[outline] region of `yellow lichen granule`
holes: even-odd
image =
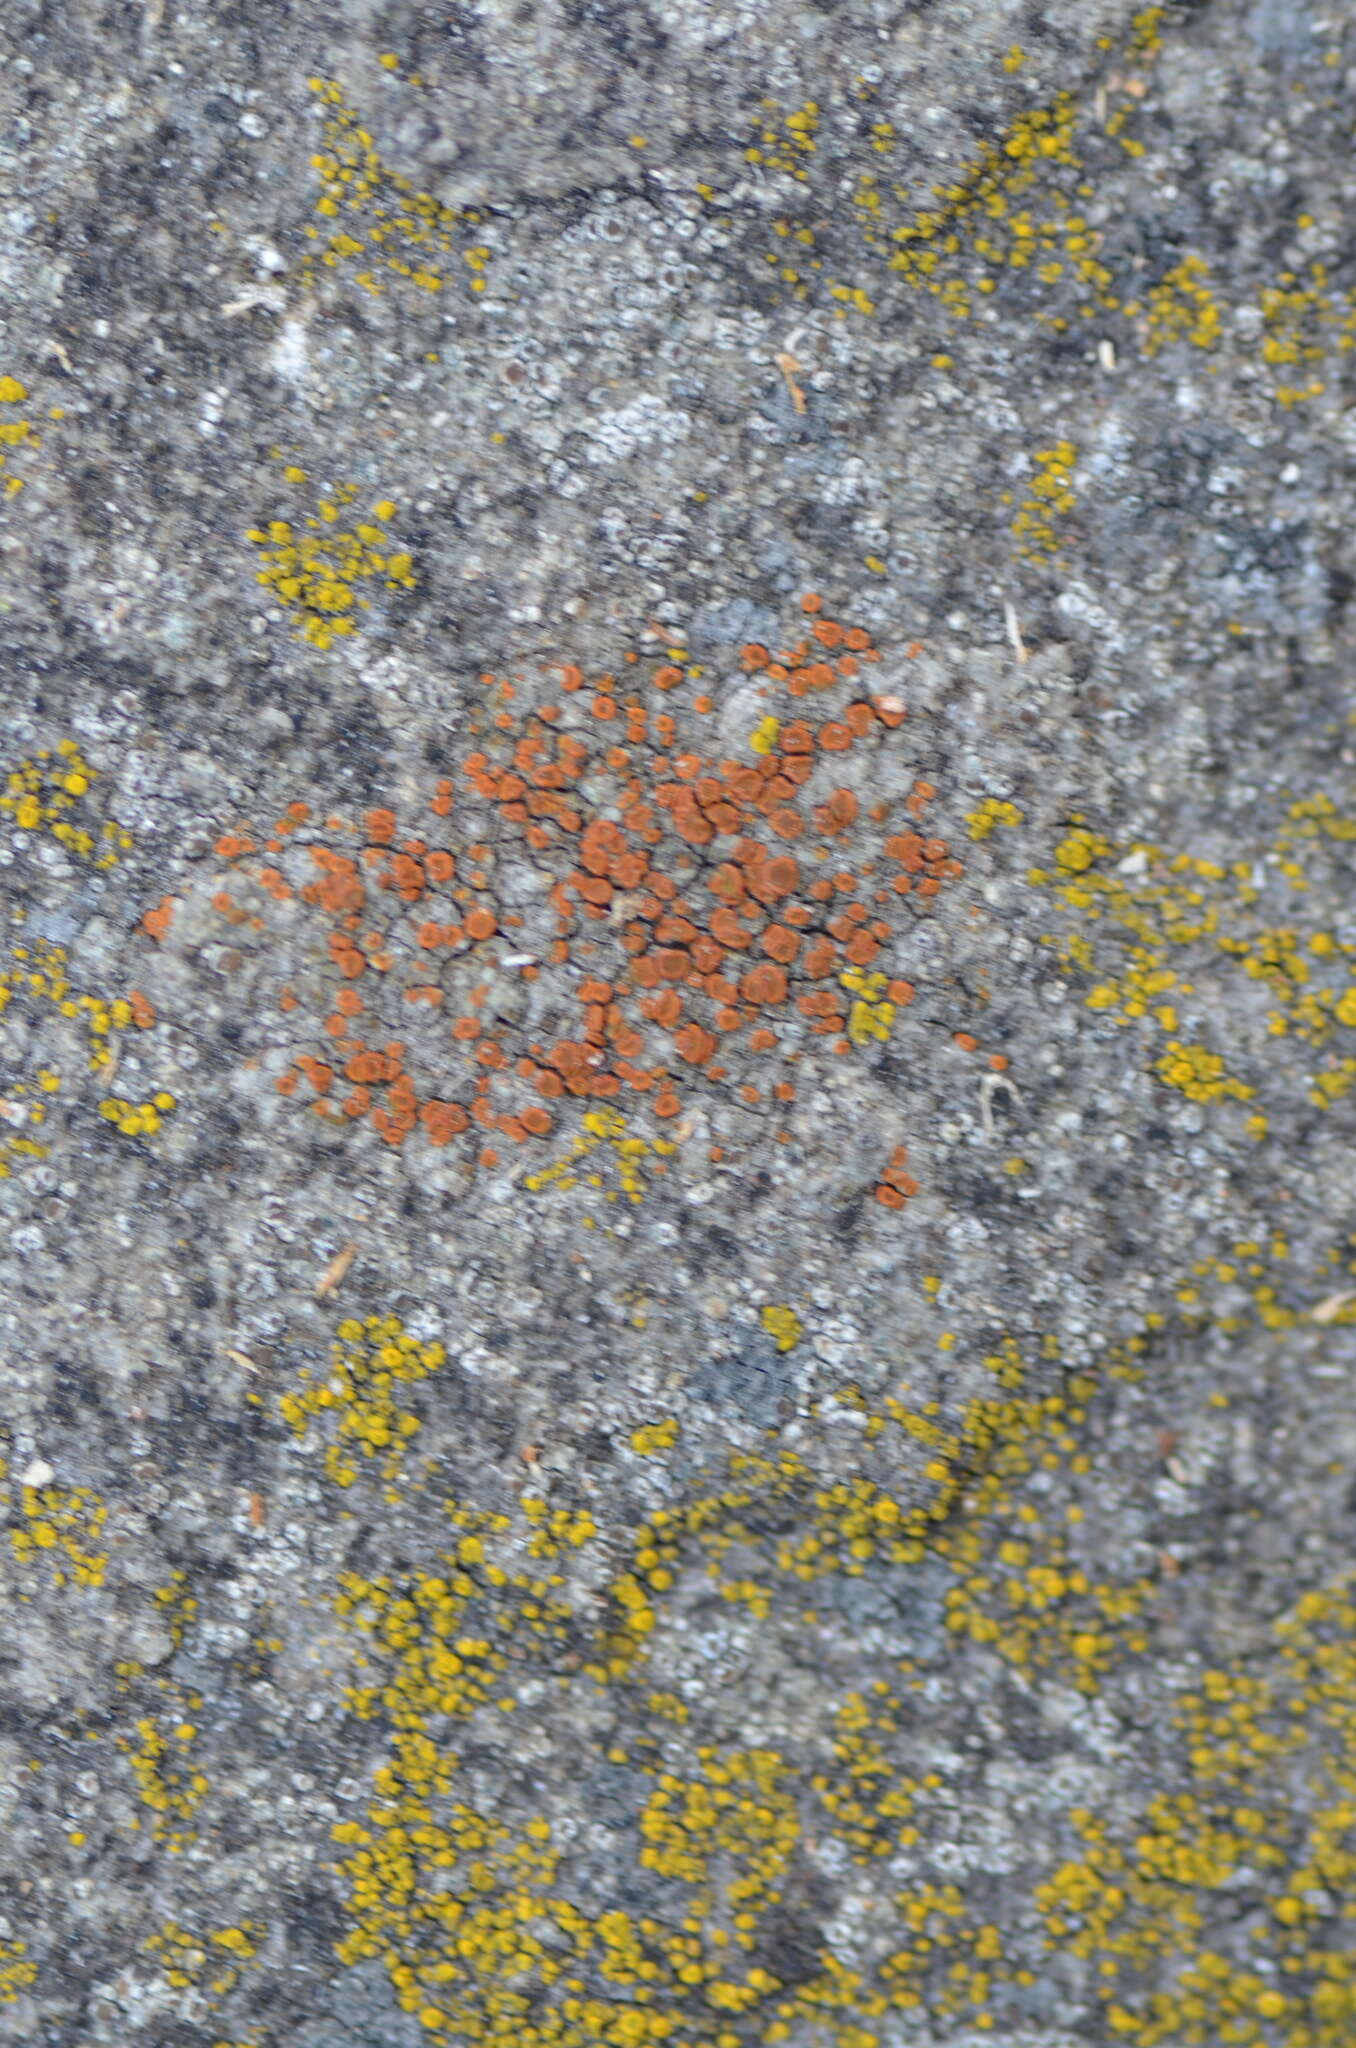
[[[798,1344],[804,1333],[804,1324],[793,1309],[783,1304],[769,1304],[760,1311],[760,1318],[764,1330],[775,1340],[779,1351],[788,1352]]]

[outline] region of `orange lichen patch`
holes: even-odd
[[[907,1172],[907,1147],[901,1145],[895,1148],[875,1190],[875,1198],[884,1208],[899,1209],[904,1207],[908,1200],[918,1192],[919,1183]]]
[[[774,962],[756,964],[741,977],[740,992],[745,1000],[761,1007],[775,1007],[785,1001],[788,991],[787,976],[783,969]]]
[[[145,912],[141,920],[141,927],[149,937],[158,942],[164,940],[171,926],[175,905],[174,899],[166,894],[157,906]]]
[[[789,965],[794,960],[802,945],[801,935],[789,926],[771,925],[762,934],[758,943],[771,959],[783,965]]]
[[[869,968],[899,1006],[914,995],[905,970],[911,926],[960,870],[943,837],[887,826],[899,798],[865,809],[859,790],[910,784],[897,765],[883,782],[873,758],[894,747],[902,706],[859,696],[822,653],[847,647],[856,663],[875,655],[864,630],[826,617],[820,600],[806,609],[806,638],[775,650],[749,642],[740,658],[782,700],[809,690],[826,698],[820,720],[766,717],[747,756],[713,758],[686,702],[688,674],[675,657],[648,678],[635,663],[626,688],[566,663],[548,671],[560,701],[540,702],[492,677],[481,679],[505,712],[476,721],[477,739],[420,803],[418,824],[391,805],[373,805],[355,826],[288,806],[258,866],[255,836],[241,826],[221,838],[237,896],[218,892],[218,910],[233,921],[288,897],[313,916],[334,983],[313,1020],[319,1042],[294,1053],[291,1084],[309,1101],[325,1097],[331,1060],[351,1089],[334,1106],[396,1146],[417,1133],[440,1145],[476,1126],[521,1145],[552,1127],[542,1100],[604,1101],[635,1093],[657,1117],[675,1116],[699,1069],[708,1087],[727,1077],[715,1057],[721,1038],[747,1030],[749,1050],[793,1058],[833,1040],[854,1051],[838,978]],[[506,982],[544,977],[549,1032],[530,1044],[501,996]],[[498,879],[524,857],[542,879],[539,893],[506,903]],[[915,780],[906,805],[914,817],[935,788]],[[440,845],[437,823],[456,816],[456,839]],[[402,1026],[413,1034],[412,1049],[383,1042]],[[817,873],[832,841],[836,872]],[[300,1008],[286,1014],[289,1032],[306,1022]]]

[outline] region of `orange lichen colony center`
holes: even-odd
[[[679,744],[679,722],[664,702],[689,676],[671,663],[650,678],[658,704],[606,677],[588,685],[577,667],[558,668],[562,698],[523,715],[507,710],[515,686],[485,677],[502,704],[486,742],[436,785],[423,827],[406,831],[390,808],[368,810],[359,829],[332,818],[319,830],[306,804],[292,804],[260,849],[250,831],[231,831],[217,843],[239,883],[314,907],[327,921],[334,985],[323,1047],[299,1055],[277,1084],[283,1093],[307,1092],[319,1115],[368,1120],[393,1147],[420,1131],[436,1147],[473,1127],[515,1142],[547,1134],[562,1098],[642,1098],[660,1119],[679,1113],[685,1077],[726,1078],[725,1040],[778,1060],[769,1093],[779,1102],[794,1100],[793,1064],[815,1040],[848,1052],[845,973],[872,968],[897,1008],[915,994],[891,961],[906,897],[935,898],[962,866],[922,822],[935,788],[921,780],[896,801],[907,817],[886,825],[894,803],[863,804],[880,780],[867,758],[905,718],[899,699],[865,692],[863,674],[879,657],[865,631],[825,617],[818,597],[803,599],[808,636],[779,654],[751,644],[742,651],[744,672],[763,676],[767,694],[803,700],[803,715],[762,721],[747,759],[714,760]],[[393,999],[455,1009],[445,1036],[475,1080],[453,1095],[417,1082],[389,1014]],[[506,830],[545,876],[554,934],[531,957],[488,871],[503,854]],[[549,974],[525,1025],[504,1025],[489,998],[492,976],[534,980]],[[255,914],[224,889],[214,904],[233,923]],[[898,1171],[882,1200],[895,1207],[915,1185]],[[816,719],[809,702],[831,693],[844,703]],[[710,715],[712,698],[696,693],[690,713]],[[302,1007],[289,989],[283,1010]]]

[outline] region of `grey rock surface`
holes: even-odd
[[[1353,23],[1345,6],[918,0],[892,5],[126,4],[17,2],[0,25],[0,1584],[0,2039],[58,2048],[761,2047],[1350,2046],[1353,1826],[1356,957]]]

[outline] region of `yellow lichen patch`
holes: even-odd
[[[1153,358],[1172,342],[1185,341],[1204,351],[1217,350],[1222,338],[1222,307],[1209,287],[1209,267],[1200,256],[1188,255],[1166,272],[1160,282],[1149,288],[1141,331],[1144,354]],[[1126,304],[1127,316],[1134,317],[1141,310],[1136,304]]]
[[[669,1417],[657,1423],[643,1425],[633,1432],[630,1439],[631,1448],[641,1456],[649,1456],[668,1450],[676,1443],[679,1432],[679,1424],[675,1418]]]
[[[1062,524],[1077,503],[1071,481],[1078,450],[1073,443],[1063,440],[1034,452],[1034,472],[1011,527],[1018,544],[1018,555],[1025,560],[1038,563],[1055,561],[1063,546]]]
[[[1351,979],[1356,948],[1330,931],[1296,921],[1287,902],[1279,922],[1262,914],[1268,890],[1303,899],[1314,862],[1343,865],[1356,838],[1356,825],[1325,796],[1293,800],[1262,856],[1230,863],[1140,843],[1119,847],[1078,820],[1055,850],[1053,866],[1029,874],[1079,920],[1072,928],[1046,937],[1066,967],[1088,977],[1085,1006],[1120,1025],[1156,1029],[1164,1038],[1151,1063],[1160,1080],[1198,1100],[1250,1099],[1256,1084],[1232,1077],[1230,1050],[1193,1043],[1183,1034],[1184,1019],[1204,1003],[1234,1039],[1251,1024],[1248,1053],[1258,1074],[1275,1073],[1293,1085],[1295,1068],[1278,1068],[1266,1041],[1294,1035],[1316,1056],[1356,1024],[1356,998]],[[1299,1070],[1308,1099],[1320,1108],[1342,1099],[1356,1080],[1356,1060],[1339,1051]],[[1236,974],[1265,994],[1271,1006],[1263,1015],[1230,984]],[[1248,1129],[1255,1138],[1266,1135],[1266,1120],[1253,1118]],[[1340,872],[1335,886],[1349,886]]]
[[[925,1688],[968,1681],[891,1652],[894,1673],[831,1692],[807,1750],[710,1732],[679,1691],[647,1682],[646,1665],[677,1653],[691,1634],[690,1598],[716,1591],[754,1629],[819,1630],[795,1598],[840,1576],[905,1587],[914,1567],[942,1577],[943,1642],[973,1670],[994,1659],[1035,1702],[1049,1682],[1094,1698],[1128,1660],[1152,1653],[1154,1581],[1079,1552],[1104,1484],[1094,1455],[1114,1417],[1097,1411],[1135,1379],[1158,1318],[1055,1396],[1022,1396],[1020,1350],[1010,1339],[989,1362],[1005,1391],[945,1421],[847,1386],[834,1397],[896,1474],[912,1461],[909,1500],[785,1450],[730,1458],[714,1482],[650,1517],[605,1585],[609,1615],[586,1667],[576,1649],[598,1580],[573,1562],[599,1533],[590,1520],[533,1494],[507,1515],[449,1502],[450,1540],[430,1569],[341,1578],[337,1608],[368,1669],[347,1704],[385,1743],[361,1812],[336,1824],[350,1929],[337,1950],[344,1963],[381,1962],[397,2002],[436,2039],[529,2048],[710,2048],[822,2040],[840,2048],[884,2048],[926,2018],[940,2038],[1001,2031],[1051,1951],[1077,1966],[1081,2017],[1145,2047],[1273,2042],[1265,2027],[1285,2015],[1307,2048],[1345,2048],[1352,2009],[1341,1927],[1325,1903],[1350,1889],[1356,1834],[1350,1795],[1356,1604],[1344,1588],[1306,1597],[1279,1633],[1282,1670],[1206,1668],[1181,1699],[1169,1757],[1141,1813],[1068,1811],[1068,1847],[995,1893],[986,1870],[943,1868],[931,1845],[954,1838],[956,1762],[918,1756],[917,1699]],[[545,1773],[533,1774],[529,1810],[510,1816],[448,1740],[455,1725],[472,1754],[518,1699],[523,1664],[564,1687],[606,1688],[608,1727],[590,1766],[617,1828],[602,1884],[580,1900],[569,1885],[576,1810]],[[871,1871],[882,1914],[849,1951],[805,1904],[804,1871],[811,1844],[815,1863]],[[1260,1246],[1243,1242],[1202,1276],[1229,1288],[1264,1268]],[[526,1532],[551,1542],[559,1568],[537,1575],[520,1561]],[[1239,1895],[1248,1904],[1249,1949],[1221,1963]],[[777,1965],[789,1920],[804,1926],[793,1979]],[[1320,1793],[1295,1817],[1297,1772]],[[1258,1289],[1258,1320],[1288,1326]],[[1204,1308],[1194,1288],[1182,1324]]]
[[[155,1816],[154,1836],[171,1853],[180,1853],[198,1838],[192,1822],[210,1787],[207,1777],[192,1763],[191,1749],[198,1732],[196,1724],[170,1714],[154,1716],[148,1714],[137,1718],[133,1735],[117,1737],[118,1745],[128,1757],[139,1797]],[[186,1696],[196,1711],[202,1702],[194,1695]]]
[[[820,121],[819,103],[809,100],[783,117],[775,100],[764,100],[754,124],[754,138],[743,152],[748,163],[789,176],[804,183],[808,176],[806,159],[814,154]]]
[[[21,1939],[0,1938],[0,2004],[11,2004],[16,2002],[22,1991],[36,1981],[38,1972],[35,1964],[25,1959],[28,1945]]]
[[[75,742],[65,738],[53,749],[42,749],[9,771],[0,798],[0,817],[6,817],[23,833],[47,832],[74,858],[91,861],[97,869],[115,865],[119,852],[131,848],[131,836],[115,823],[105,822],[96,830],[92,823],[77,822],[85,798],[97,773],[84,758]]]
[[[427,2028],[478,2040],[496,2038],[496,2022],[525,2021],[502,2039],[584,2041],[584,2033],[535,2034],[527,2029],[520,1989],[540,1972],[546,1986],[558,1982],[557,1964],[586,1920],[556,1894],[550,1824],[539,1817],[517,1832],[458,1796],[459,1758],[428,1728],[431,1723],[513,1711],[515,1699],[504,1689],[511,1662],[528,1650],[551,1660],[560,1655],[572,1625],[571,1608],[559,1598],[560,1574],[513,1568],[513,1554],[528,1529],[535,1558],[576,1554],[597,1531],[591,1519],[533,1498],[523,1502],[521,1521],[448,1502],[453,1542],[432,1571],[420,1570],[404,1580],[343,1573],[336,1611],[358,1635],[372,1681],[348,1692],[350,1712],[387,1729],[387,1759],[376,1771],[365,1823],[345,1819],[332,1832],[343,1849],[352,1930],[338,1950],[345,1963],[381,1957],[402,2010],[416,2013]],[[553,1919],[567,1937],[562,1944],[549,1932]]]
[[[884,1739],[898,1734],[901,1726],[901,1703],[885,1681],[877,1681],[869,1693],[849,1692],[834,1716],[833,1769],[816,1774],[811,1783],[830,1819],[831,1832],[848,1847],[854,1861],[864,1863],[917,1843],[920,1833],[913,1820],[923,1789],[918,1780],[898,1775]]]
[[[425,292],[436,293],[444,287],[446,262],[460,252],[472,293],[483,294],[489,248],[475,237],[483,215],[450,207],[384,162],[373,138],[336,81],[312,77],[310,85],[323,107],[322,147],[310,159],[323,184],[315,209],[320,225],[309,225],[305,233],[314,245],[302,264],[302,282],[313,287],[322,269],[354,268],[356,282],[376,296],[383,289],[378,272],[402,280]]]
[[[1145,2048],[1169,2042],[1304,2043],[1306,2048],[1345,2048],[1356,2022],[1356,1972],[1332,1911],[1356,1878],[1356,1808],[1351,1801],[1356,1750],[1348,1704],[1356,1677],[1356,1606],[1350,1581],[1304,1595],[1275,1632],[1280,1655],[1257,1677],[1240,1669],[1210,1669],[1178,1702],[1175,1733],[1188,1771],[1184,1789],[1156,1793],[1127,1828],[1077,1807],[1069,1815],[1076,1853],[1035,1892],[1050,1948],[1095,1961],[1111,2036]],[[1247,1952],[1216,1948],[1204,1932],[1210,1921],[1223,1934],[1214,1898],[1246,1889],[1249,1897]],[[1156,1963],[1161,1988],[1146,1992],[1141,1978]],[[1285,2031],[1274,2034],[1266,2023],[1285,2020]],[[1301,1809],[1294,1791],[1302,1783],[1307,1795]]]
[[[1206,1102],[1229,1098],[1248,1101],[1255,1093],[1255,1089],[1226,1074],[1223,1057],[1198,1044],[1186,1044],[1172,1040],[1156,1063],[1156,1071],[1165,1084],[1178,1090],[1192,1100]]]
[[[789,1352],[798,1344],[804,1333],[804,1325],[793,1309],[784,1304],[769,1304],[760,1311],[760,1319],[764,1329],[775,1341],[780,1352]]]
[[[1066,336],[1092,320],[1106,329],[1101,344],[1113,366],[1121,334],[1149,361],[1182,345],[1210,356],[1212,370],[1253,353],[1274,370],[1273,398],[1286,409],[1320,397],[1330,387],[1329,360],[1356,348],[1356,292],[1334,289],[1328,263],[1314,258],[1304,271],[1283,269],[1255,305],[1233,308],[1223,299],[1203,255],[1189,250],[1146,287],[1137,265],[1095,222],[1094,201],[1106,176],[1125,179],[1125,159],[1142,160],[1157,141],[1143,119],[1153,106],[1153,68],[1165,47],[1166,9],[1146,8],[1137,12],[1120,36],[1098,36],[1099,69],[1079,93],[1064,91],[1015,113],[954,175],[919,192],[891,175],[891,160],[906,142],[904,127],[883,115],[876,86],[860,78],[841,103],[809,103],[792,115],[765,100],[744,159],[793,183],[798,208],[775,217],[764,258],[778,296],[795,304],[823,303],[839,321],[897,304],[898,288],[925,297],[940,318],[924,344],[935,368],[951,370],[957,362],[938,327],[1006,307],[1024,327]],[[1155,213],[1155,176],[1137,192],[1119,192],[1112,205],[1147,218]],[[1027,55],[1014,44],[998,60],[997,88],[1006,99]],[[872,169],[857,169],[844,221],[837,166],[845,148]],[[731,176],[698,183],[702,199],[720,215]],[[1254,318],[1233,322],[1233,313],[1261,314],[1259,349]],[[1300,231],[1315,229],[1313,215],[1300,213]]]
[[[1096,1387],[1089,1377],[1074,1377],[1069,1395],[1007,1404],[998,1410],[998,1443],[982,1474],[967,1493],[946,1533],[935,1539],[956,1577],[945,1601],[947,1629],[987,1646],[1018,1668],[1056,1671],[1066,1683],[1091,1694],[1111,1665],[1148,1646],[1142,1619],[1155,1587],[1148,1578],[1093,1576],[1074,1556],[1073,1534],[1082,1515],[1078,1499],[1091,1468],[1079,1434]],[[1065,1469],[1077,1514],[1066,1527],[1036,1513],[1030,1482]]]
[[[981,841],[989,837],[999,827],[1010,828],[1019,825],[1025,815],[1009,800],[987,797],[977,809],[967,814],[965,820],[970,838],[975,841]]]
[[[199,1600],[189,1590],[186,1572],[176,1567],[167,1583],[154,1591],[153,1598],[169,1631],[174,1648],[181,1647],[197,1613]]]
[[[232,1991],[241,1980],[242,1967],[254,1958],[267,1930],[258,1922],[244,1922],[198,1936],[187,1931],[174,1920],[169,1920],[144,1943],[144,1952],[156,1960],[169,1987],[178,1990],[194,1989],[204,1994],[209,2007]]]
[[[1023,1426],[1020,1410],[998,1403],[972,1403],[959,1435],[891,1400],[871,1424],[872,1434],[895,1428],[919,1447],[920,1499],[908,1507],[866,1478],[818,1484],[811,1464],[785,1447],[768,1456],[734,1455],[723,1482],[676,1509],[659,1509],[638,1532],[630,1563],[608,1586],[610,1612],[589,1671],[603,1683],[621,1679],[645,1656],[657,1619],[653,1596],[669,1590],[684,1559],[697,1558],[724,1599],[767,1618],[785,1580],[809,1583],[838,1572],[858,1577],[873,1560],[903,1566],[920,1562],[934,1527],[952,1511],[971,1465],[1002,1428]],[[779,1520],[792,1519],[796,1533],[772,1541],[754,1538],[749,1521],[774,1513]],[[729,1560],[738,1557],[739,1570],[726,1571]]]
[[[848,1013],[847,1034],[852,1043],[859,1046],[874,1041],[887,1042],[896,1013],[896,1004],[887,996],[891,978],[881,972],[850,967],[839,976],[840,983],[854,998]]]
[[[658,1138],[646,1140],[631,1133],[625,1115],[608,1107],[584,1112],[581,1128],[562,1157],[524,1179],[523,1185],[534,1194],[548,1188],[570,1189],[580,1185],[599,1192],[605,1202],[614,1203],[623,1199],[634,1204],[643,1201],[646,1172],[665,1172],[664,1161],[677,1150],[675,1141]],[[608,1188],[602,1165],[609,1153],[617,1180],[617,1186]]]
[[[410,1336],[398,1318],[372,1316],[363,1321],[351,1317],[339,1324],[327,1377],[319,1380],[308,1367],[301,1370],[299,1391],[280,1396],[279,1409],[298,1438],[305,1438],[312,1419],[334,1414],[338,1427],[324,1454],[327,1474],[338,1486],[351,1486],[359,1475],[359,1458],[378,1460],[382,1478],[392,1479],[399,1470],[404,1446],[421,1429],[420,1417],[400,1404],[398,1388],[428,1377],[446,1362],[445,1348],[438,1341],[422,1342]]]
[[[79,1084],[70,1080],[73,1065],[85,1075],[107,1074],[118,1060],[122,1033],[148,1030],[156,1023],[154,1011],[140,992],[110,999],[77,990],[71,979],[66,949],[42,939],[24,940],[22,916],[16,915],[6,961],[0,953],[0,1016],[12,1009],[23,1025],[30,1060],[40,1052],[39,1062],[24,1074],[6,1074],[0,1086],[0,1178],[8,1177],[18,1163],[48,1155],[46,1127],[58,1114],[68,1115],[82,1100]],[[135,1117],[136,1132],[156,1129],[165,1110],[173,1107],[173,1097],[162,1091],[144,1106],[123,1101],[114,1116],[111,1097],[99,1105],[101,1116],[112,1123]]]
[[[93,1586],[103,1585],[108,1555],[98,1548],[107,1518],[107,1506],[87,1489],[24,1485],[20,1491],[19,1508],[24,1519],[10,1527],[10,1544],[15,1557],[20,1563],[34,1563],[46,1556],[55,1586],[71,1584]]]
[[[1288,270],[1280,272],[1276,284],[1262,288],[1258,301],[1262,317],[1261,359],[1276,373],[1274,396],[1285,409],[1323,394],[1327,384],[1321,370],[1330,354],[1346,355],[1356,346],[1356,293],[1349,291],[1340,296],[1332,289],[1327,265],[1314,259],[1304,275]],[[1295,382],[1296,372],[1303,374],[1304,382]]]
[[[29,417],[15,416],[14,409],[27,401],[29,393],[22,381],[11,374],[0,375],[0,494],[11,498],[23,489],[25,480],[22,474],[12,467],[11,451],[39,449],[42,444]]]
[[[766,101],[747,161],[792,177],[806,191],[801,212],[774,220],[775,243],[764,257],[784,296],[799,303],[824,297],[840,320],[855,310],[869,316],[899,286],[928,296],[947,320],[968,321],[992,297],[1020,286],[1026,318],[1034,294],[1036,323],[1062,333],[1077,319],[1121,314],[1121,285],[1104,259],[1103,235],[1087,217],[1095,172],[1144,153],[1146,144],[1136,132],[1147,86],[1143,72],[1159,48],[1159,37],[1132,27],[1118,47],[1107,37],[1098,46],[1108,54],[1104,70],[1081,101],[1071,92],[1058,92],[1047,104],[1022,108],[951,178],[919,194],[889,175],[891,159],[906,139],[902,128],[882,114],[870,83],[859,79],[846,108],[813,106],[783,119],[775,103]],[[852,193],[852,223],[870,281],[842,276],[853,256],[843,245],[826,152],[815,156],[816,140],[849,124],[857,155],[867,149],[883,162],[857,174]],[[1000,63],[1005,74],[1021,73],[1027,54],[1014,44]],[[707,204],[720,205],[715,185],[697,187]],[[826,235],[837,241],[842,257],[829,266]],[[938,367],[951,367],[945,349],[932,358]]]
[[[78,1105],[78,1089],[72,1085],[72,1066],[90,1073],[105,1072],[117,1062],[119,1036],[133,1027],[143,1031],[155,1025],[154,1011],[141,992],[110,998],[77,989],[66,949],[46,939],[25,937],[25,913],[12,907],[9,934],[0,949],[0,1014],[11,1011],[20,1024],[20,1039],[30,1056],[27,1070],[0,1077],[0,1179],[25,1160],[44,1158],[50,1149],[42,1127]],[[132,845],[131,835],[115,822],[90,818],[90,790],[97,773],[73,741],[64,738],[54,749],[42,749],[9,771],[0,798],[0,820],[11,823],[22,852],[40,835],[50,835],[68,858],[104,870]]]
[[[152,1135],[160,1129],[163,1118],[174,1110],[176,1104],[174,1096],[166,1091],[160,1091],[152,1098],[139,1104],[119,1096],[106,1097],[98,1105],[100,1115],[115,1126],[122,1135],[133,1136]]]
[[[1152,5],[1138,11],[1132,19],[1129,41],[1129,53],[1133,56],[1151,57],[1163,48],[1161,29],[1168,19],[1168,8],[1162,5]]]
[[[247,537],[257,547],[262,565],[256,577],[298,621],[298,635],[322,650],[356,631],[358,614],[372,607],[361,586],[379,584],[391,593],[416,587],[412,556],[397,547],[386,524],[394,515],[397,507],[385,498],[372,506],[368,517],[348,526],[340,524],[343,512],[358,497],[358,486],[346,482],[318,500],[315,511],[296,521],[273,519],[265,526],[249,529]],[[305,473],[290,466],[286,472],[289,482],[303,482]]]
[[[521,1510],[532,1529],[526,1547],[529,1556],[536,1558],[557,1558],[588,1543],[598,1532],[597,1524],[587,1510],[576,1512],[563,1508],[551,1509],[543,1496],[525,1494],[520,1501]]]

